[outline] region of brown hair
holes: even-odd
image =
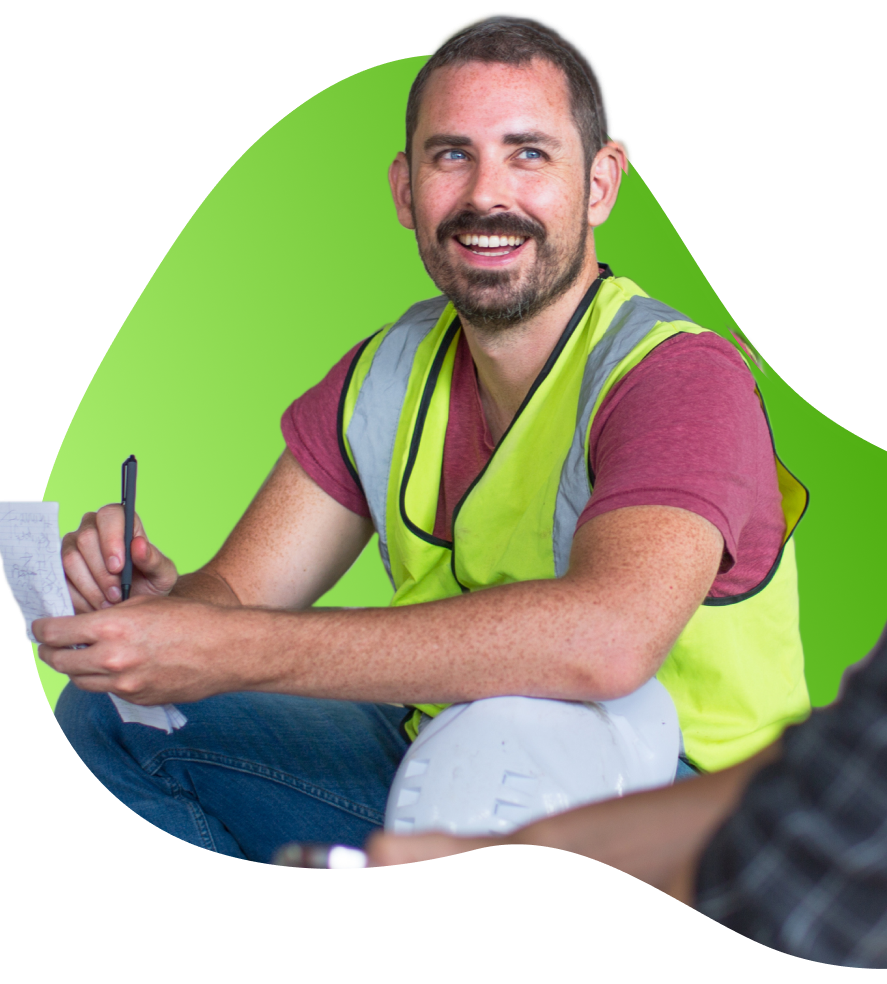
[[[431,73],[438,68],[473,61],[519,65],[529,63],[534,57],[546,60],[563,70],[569,88],[573,119],[579,131],[587,166],[607,140],[606,118],[598,82],[587,60],[569,43],[553,30],[529,19],[496,15],[465,28],[445,42],[429,59],[416,76],[409,94],[406,115],[406,157],[410,160],[412,140],[417,126],[421,98]]]

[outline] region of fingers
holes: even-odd
[[[70,580],[66,578],[66,583],[75,613],[85,613],[94,610],[92,604],[84,598]]]
[[[61,648],[93,644],[97,641],[96,626],[91,618],[80,615],[35,619],[32,625],[32,633],[39,643],[55,648]]]
[[[119,646],[109,645],[109,640],[120,636],[103,611],[89,614],[39,619],[32,624],[32,631],[39,643],[38,654],[41,659],[58,672],[67,675],[81,689],[93,692],[114,692],[128,700],[141,689],[140,674],[132,672],[132,655]]]
[[[67,675],[75,686],[82,690],[96,693],[111,692],[134,703],[138,696],[138,688],[133,688],[131,692],[121,682],[120,677],[116,674],[96,669],[91,662],[90,651],[96,647],[80,649],[58,649],[41,644],[38,648],[38,653],[41,659],[58,672]]]
[[[110,692],[130,702],[145,705],[197,700],[210,695],[217,681],[207,669],[204,653],[211,653],[213,665],[219,649],[219,642],[212,642],[210,650],[202,647],[207,628],[218,626],[218,613],[213,607],[193,602],[142,595],[119,605],[79,615],[39,619],[32,623],[33,634],[39,643],[38,653],[41,659],[85,690]]]
[[[77,531],[66,534],[62,542],[62,560],[75,612],[88,612],[107,607],[122,600],[120,577],[125,561],[124,514],[121,505],[111,504],[103,507],[95,513],[85,514]],[[132,594],[166,595],[178,580],[175,565],[148,541],[141,521],[136,514],[131,548],[134,569],[133,574]]]
[[[123,514],[121,506],[105,506],[97,513],[88,513],[83,516],[79,529],[64,536],[62,543],[62,562],[71,591],[72,602],[76,611],[88,611],[100,608],[105,604],[112,604],[121,599],[119,578],[118,574],[123,565],[114,565],[116,543],[123,541]],[[108,568],[109,561],[116,568],[112,571]]]
[[[139,593],[138,588],[146,593],[166,595],[176,583],[178,576],[175,564],[147,539],[143,532],[133,538],[131,552],[134,568],[134,593]]]
[[[116,504],[103,506],[96,514],[96,525],[99,536],[102,560],[107,571],[119,575],[123,569],[125,561],[125,541],[124,537],[125,527],[123,506]],[[136,515],[134,524],[133,535],[145,535],[140,521]]]
[[[177,580],[177,572],[174,563],[149,541],[139,516],[135,513],[131,554],[133,565],[133,594],[146,593],[163,595],[169,592]],[[114,505],[104,507],[97,513],[97,523],[106,569],[119,575],[125,562],[124,513],[121,506]],[[119,576],[114,587],[112,601],[120,600],[119,589]]]

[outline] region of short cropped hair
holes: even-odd
[[[406,157],[411,158],[412,141],[417,125],[421,99],[431,73],[442,67],[474,61],[515,65],[527,64],[535,58],[546,60],[563,70],[570,92],[572,115],[581,137],[586,163],[589,167],[595,155],[607,140],[607,125],[599,84],[589,64],[576,48],[554,31],[533,20],[506,16],[494,16],[465,28],[445,42],[429,59],[416,76],[409,93],[406,115]]]

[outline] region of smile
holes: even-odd
[[[523,236],[491,235],[485,235],[466,233],[455,236],[457,241],[476,255],[481,256],[494,257],[507,255],[522,246],[528,237]]]
[[[522,247],[530,240],[530,236],[489,236],[476,233],[466,232],[453,237],[462,249],[476,257],[482,257],[487,260],[500,260],[504,257],[510,256],[520,252]]]

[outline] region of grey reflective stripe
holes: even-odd
[[[396,322],[379,345],[356,400],[355,409],[346,431],[347,440],[367,499],[372,520],[379,536],[380,552],[390,579],[391,573],[387,542],[386,513],[388,488],[394,447],[399,420],[418,347],[437,323],[448,301],[444,295],[415,304]]]
[[[562,469],[556,502],[552,537],[556,576],[560,577],[567,572],[576,522],[589,497],[588,475],[585,454],[585,443],[592,411],[604,385],[613,370],[645,337],[657,322],[690,321],[686,316],[651,298],[634,296],[620,306],[602,338],[590,353],[585,367],[577,410],[577,420],[573,440]]]

